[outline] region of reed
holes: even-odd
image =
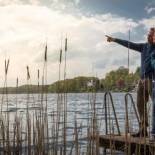
[[[63,154],[66,155],[66,140],[67,142],[66,135],[66,130],[67,116],[67,89],[66,74],[66,69],[67,65],[66,67],[67,63],[67,46],[68,48],[67,41],[67,37],[65,40],[65,58],[64,62],[65,60],[64,65],[64,101],[62,102],[64,102],[63,106],[64,116],[63,114],[64,119],[63,117],[64,123],[63,129],[64,127],[63,132],[63,146],[64,144],[63,148],[64,146]]]
[[[55,122],[56,120],[55,128],[53,129],[57,130],[55,132],[55,142],[54,140],[55,144],[55,150],[56,148],[55,154],[57,155],[58,145],[58,139],[60,132],[60,123],[61,117],[60,115],[62,111],[62,103],[61,105],[62,101],[62,94],[60,92],[60,86],[61,74],[61,70],[62,56],[62,51],[63,53],[62,48],[62,36],[61,39],[61,46],[59,56],[59,74],[58,78],[59,77],[57,85],[57,106],[56,113],[57,111],[56,115],[56,119]]]

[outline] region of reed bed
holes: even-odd
[[[16,112],[10,115],[9,106],[11,103],[7,90],[7,83],[9,67],[10,60],[5,60],[5,72],[4,89],[1,100],[0,127],[0,154],[5,155],[73,155],[98,155],[103,154],[104,151],[99,147],[99,137],[100,133],[105,133],[105,131],[103,123],[103,119],[99,119],[98,113],[99,114],[104,117],[104,109],[103,102],[100,111],[97,107],[96,94],[95,86],[91,93],[88,93],[87,108],[86,115],[87,119],[85,123],[78,118],[78,112],[75,111],[72,116],[72,122],[71,120],[72,128],[72,135],[68,136],[68,130],[70,121],[68,116],[69,112],[69,108],[67,86],[67,62],[68,44],[68,40],[66,36],[65,40],[64,49],[61,40],[61,47],[60,47],[58,71],[59,74],[58,79],[59,81],[63,79],[64,83],[63,94],[60,90],[60,86],[58,81],[57,86],[58,91],[56,95],[57,98],[54,105],[53,104],[53,109],[49,111],[48,107],[50,103],[48,100],[48,91],[46,85],[47,85],[48,51],[48,47],[46,42],[43,62],[42,75],[40,69],[36,69],[37,79],[38,91],[42,91],[36,96],[30,91],[32,86],[31,77],[31,69],[28,65],[26,68],[27,92],[25,102],[23,105],[25,108],[25,113],[18,110],[20,103],[18,95],[19,80],[17,77],[16,84],[16,93],[15,98]],[[114,125],[109,118],[109,127],[110,133],[114,133]],[[107,117],[112,117],[110,107],[108,107],[108,113]],[[111,151],[107,151],[107,155],[109,153],[114,154],[113,147],[111,143]],[[84,123],[87,126],[84,132],[82,127]],[[81,139],[85,140],[81,143]]]

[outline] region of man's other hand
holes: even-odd
[[[113,42],[115,39],[109,36],[105,35],[107,38],[108,43],[109,42]]]

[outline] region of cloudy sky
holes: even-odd
[[[145,42],[148,29],[152,26],[155,26],[155,2],[152,0],[106,0],[0,0],[0,66],[1,71],[0,76],[0,86],[3,85],[4,79],[4,60],[10,58],[10,63],[8,77],[8,85],[13,86],[15,85],[16,78],[19,77],[20,84],[26,84],[26,65],[30,66],[31,80],[33,84],[37,83],[37,71],[39,68],[42,72],[43,66],[43,55],[46,41],[48,45],[48,83],[52,83],[58,79],[59,50],[61,46],[61,39],[64,45],[64,37],[68,37],[67,68],[67,78],[71,78],[79,75],[86,76],[96,76],[103,78],[107,72],[113,69],[116,69],[120,66],[127,66],[127,49],[114,43],[107,43],[104,36],[105,34],[124,39],[128,39],[128,31],[131,30],[131,40],[135,42]],[[130,50],[130,71],[133,72],[140,63],[140,54]],[[62,64],[62,71],[63,69],[63,62]]]

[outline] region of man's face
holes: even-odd
[[[151,44],[155,44],[155,28],[151,28],[148,34],[148,38],[147,36],[148,39],[148,42]]]

